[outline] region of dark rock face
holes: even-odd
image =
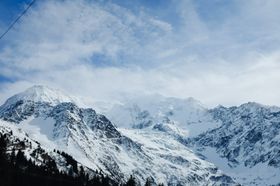
[[[13,123],[18,123],[26,119],[30,116],[33,115],[37,116],[43,112],[46,112],[51,106],[47,103],[28,101],[20,100],[10,105],[2,105],[0,108],[0,118],[6,121],[15,122]]]
[[[19,123],[24,120],[31,116],[35,117],[52,118],[55,120],[55,127],[61,130],[62,125],[65,131],[66,130],[75,124],[81,128],[86,127],[90,127],[92,131],[100,132],[109,138],[116,138],[122,136],[116,129],[110,121],[103,115],[98,114],[92,109],[82,109],[73,103],[61,103],[57,105],[53,106],[46,102],[35,102],[27,100],[20,100],[15,103],[11,105],[4,105],[0,107],[0,119],[16,123]]]
[[[133,128],[137,129],[141,129],[152,126],[154,124],[151,116],[149,112],[145,110],[143,111],[139,111],[139,112],[135,118],[136,123],[133,126]]]
[[[233,166],[241,163],[248,167],[252,167],[259,163],[266,163],[270,166],[280,168],[279,154],[280,144],[279,138],[280,136],[280,121],[279,108],[273,107],[267,107],[254,103],[242,104],[240,107],[229,107],[231,108],[220,107],[210,110],[215,120],[221,121],[222,125],[218,128],[201,134],[188,142],[190,144],[195,144],[199,146],[207,146],[216,148],[217,151],[222,157],[226,157]]]
[[[234,183],[234,182],[230,177],[225,175],[220,175],[222,176],[212,176],[210,179],[213,181],[220,183],[223,183],[221,184],[216,184],[222,186],[232,185],[241,186],[238,184]]]

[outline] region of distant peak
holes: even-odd
[[[51,92],[59,92],[61,91],[52,88],[46,87],[48,86],[39,85],[35,85],[31,87],[20,93],[19,94],[31,95],[29,96],[34,95],[47,94]]]
[[[41,85],[35,85],[27,89],[21,93],[18,94],[33,95],[38,95],[38,96],[43,95],[50,94],[48,95],[53,94],[59,94],[61,95],[66,93],[61,93],[63,92],[57,89],[51,88],[47,86]],[[64,96],[66,96],[65,94]]]
[[[46,102],[51,104],[52,105],[56,105],[60,103],[66,102],[70,102],[75,103],[74,99],[59,90],[51,88],[47,86],[39,85],[35,85],[31,87],[22,92],[15,95],[9,98],[4,105],[14,103],[20,100],[28,101],[41,102]]]
[[[26,91],[31,90],[42,90],[53,89],[48,87],[49,86],[39,85],[33,85],[33,86],[27,89],[26,90]]]
[[[241,104],[240,107],[269,107],[256,102],[246,102],[248,103]]]

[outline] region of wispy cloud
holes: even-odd
[[[277,1],[235,1],[228,4],[223,4],[218,0],[212,2],[212,9],[207,10],[202,1],[170,1],[168,5],[171,18],[167,19],[164,10],[157,9],[158,13],[151,13],[152,7],[139,7],[136,12],[134,7],[120,6],[118,2],[111,1],[105,2],[77,1],[38,1],[38,3],[9,35],[6,44],[0,51],[0,75],[13,79],[13,82],[1,82],[0,96],[2,101],[11,93],[27,87],[33,84],[47,84],[86,98],[89,103],[98,100],[116,101],[121,99],[125,95],[133,94],[158,93],[168,96],[183,97],[192,96],[211,106],[219,104],[233,105],[248,101],[255,101],[267,104],[280,104],[280,100],[276,95],[280,93],[280,89],[276,86],[280,79],[279,46],[280,34],[280,27],[278,23],[279,13],[277,9],[280,5]]]

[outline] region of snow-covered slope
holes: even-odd
[[[51,151],[54,149],[59,149],[71,155],[82,164],[93,170],[101,170],[106,174],[120,182],[126,180],[132,173],[142,184],[148,176],[167,185],[217,185],[226,184],[235,185],[233,180],[217,169],[214,165],[199,158],[188,148],[177,140],[170,131],[180,133],[180,131],[174,123],[169,123],[163,127],[159,125],[153,125],[158,126],[157,130],[147,130],[139,131],[138,129],[124,130],[119,130],[103,115],[98,114],[92,109],[79,108],[74,102],[64,96],[60,95],[56,97],[54,91],[48,88],[36,86],[7,100],[5,104],[0,107],[0,126],[5,129],[9,127],[22,132],[29,138],[39,143],[41,147]]]
[[[91,176],[98,174],[93,170],[89,169],[85,164],[82,164],[73,159],[73,161],[69,162],[66,156],[65,152],[61,151],[61,149],[53,144],[52,149],[44,145],[35,140],[19,126],[12,123],[0,120],[0,134],[8,137],[7,149],[10,154],[14,151],[15,155],[19,150],[23,152],[27,159],[32,161],[37,165],[46,165],[52,162],[55,162],[57,169],[65,173],[69,173],[72,169],[73,176],[77,175],[81,167]]]
[[[280,108],[265,106],[255,103],[247,103],[237,107],[226,108],[221,106],[210,111],[214,118],[222,122],[221,126],[213,130],[208,131],[199,135],[191,140],[191,144],[210,161],[214,163],[230,175],[237,178],[240,183],[244,183],[246,185],[263,185],[280,184]]]
[[[152,131],[145,129],[121,129],[121,133],[136,141],[140,144],[142,149],[149,158],[149,163],[151,163],[147,168],[149,168],[145,170],[148,171],[150,176],[153,177],[161,183],[163,183],[166,185],[231,185],[236,185],[231,178],[225,175],[212,164],[205,161],[201,161],[191,150],[178,141],[172,135],[168,135],[164,132],[158,131]],[[166,180],[170,180],[167,183]],[[148,163],[146,161],[143,163]]]
[[[179,142],[193,149],[201,158],[213,163],[240,183],[247,185],[265,185],[280,184],[280,108],[274,106],[270,107],[255,103],[247,103],[237,107],[226,108],[222,106],[212,109],[207,109],[200,103],[192,98],[183,100],[174,98],[167,98],[158,96],[144,96],[140,98],[134,98],[122,104],[117,105],[107,113],[110,119],[119,126],[128,128],[141,129],[152,133],[158,131],[164,132],[166,135],[170,135]]]

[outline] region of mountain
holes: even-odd
[[[72,156],[62,151],[55,149],[52,151],[48,151],[42,148],[38,142],[31,139],[19,130],[11,130],[11,126],[8,122],[4,128],[5,122],[0,125],[0,180],[1,186],[18,186],[16,185],[25,186],[51,185],[68,186],[82,186],[80,185],[94,186],[98,185],[101,186],[116,185],[118,184],[108,177],[103,175],[102,172],[97,172],[89,169],[75,160]]]
[[[280,183],[280,107],[272,107],[250,102],[237,107],[233,107],[227,108],[220,106],[209,111],[213,116],[214,119],[222,122],[221,126],[212,130],[203,133],[192,139],[191,142],[198,151],[208,157],[208,160],[214,163],[219,167],[237,180],[247,185],[275,185]]]
[[[128,100],[122,104],[118,104],[105,114],[118,126],[152,132],[157,131],[163,132],[182,144],[196,152],[197,156],[214,164],[220,169],[239,183],[246,185],[276,185],[280,183],[280,144],[280,107],[274,107],[266,106],[256,103],[247,103],[237,107],[232,107],[228,108],[221,106],[211,109],[207,109],[198,101],[191,98],[187,99],[168,98],[159,96],[148,96],[140,98]]]
[[[59,103],[67,102],[71,102],[75,103],[74,98],[72,98],[59,90],[55,89],[45,86],[40,85],[36,85],[30,88],[29,88],[23,92],[17,94],[11,97],[7,100],[3,106],[3,107],[14,104],[15,103],[19,101],[27,101],[40,102],[44,102],[48,103],[52,105],[55,105]]]
[[[9,98],[0,108],[0,126],[2,133],[5,131],[11,133],[11,137],[23,141],[27,139],[37,144],[32,145],[22,149],[27,157],[34,157],[33,152],[39,147],[47,154],[52,157],[62,170],[69,171],[69,167],[59,164],[61,160],[59,153],[55,153],[55,148],[65,152],[73,157],[81,166],[85,166],[87,171],[92,174],[93,171],[98,170],[109,176],[115,181],[119,183],[126,181],[132,173],[138,181],[143,184],[146,178],[152,178],[155,182],[167,185],[237,185],[232,179],[224,174],[213,164],[201,159],[191,150],[176,138],[173,133],[166,133],[171,129],[181,136],[180,130],[174,123],[170,123],[169,127],[160,127],[156,130],[152,130],[136,127],[132,129],[119,129],[105,116],[97,113],[91,108],[79,108],[72,97],[66,96],[59,91],[42,86],[34,86],[23,92]],[[33,158],[40,165],[40,158]]]
[[[191,137],[213,128],[218,127],[221,123],[214,121],[212,117],[207,108],[198,101],[192,98],[185,99],[181,99],[169,97],[165,97],[160,95],[149,95],[140,97],[127,99],[126,101],[121,104],[117,104],[108,111],[104,113],[109,119],[119,127],[126,128],[143,128],[150,127],[159,128],[156,126],[165,123],[169,124],[173,123],[170,128],[174,128],[179,127],[185,136]]]

